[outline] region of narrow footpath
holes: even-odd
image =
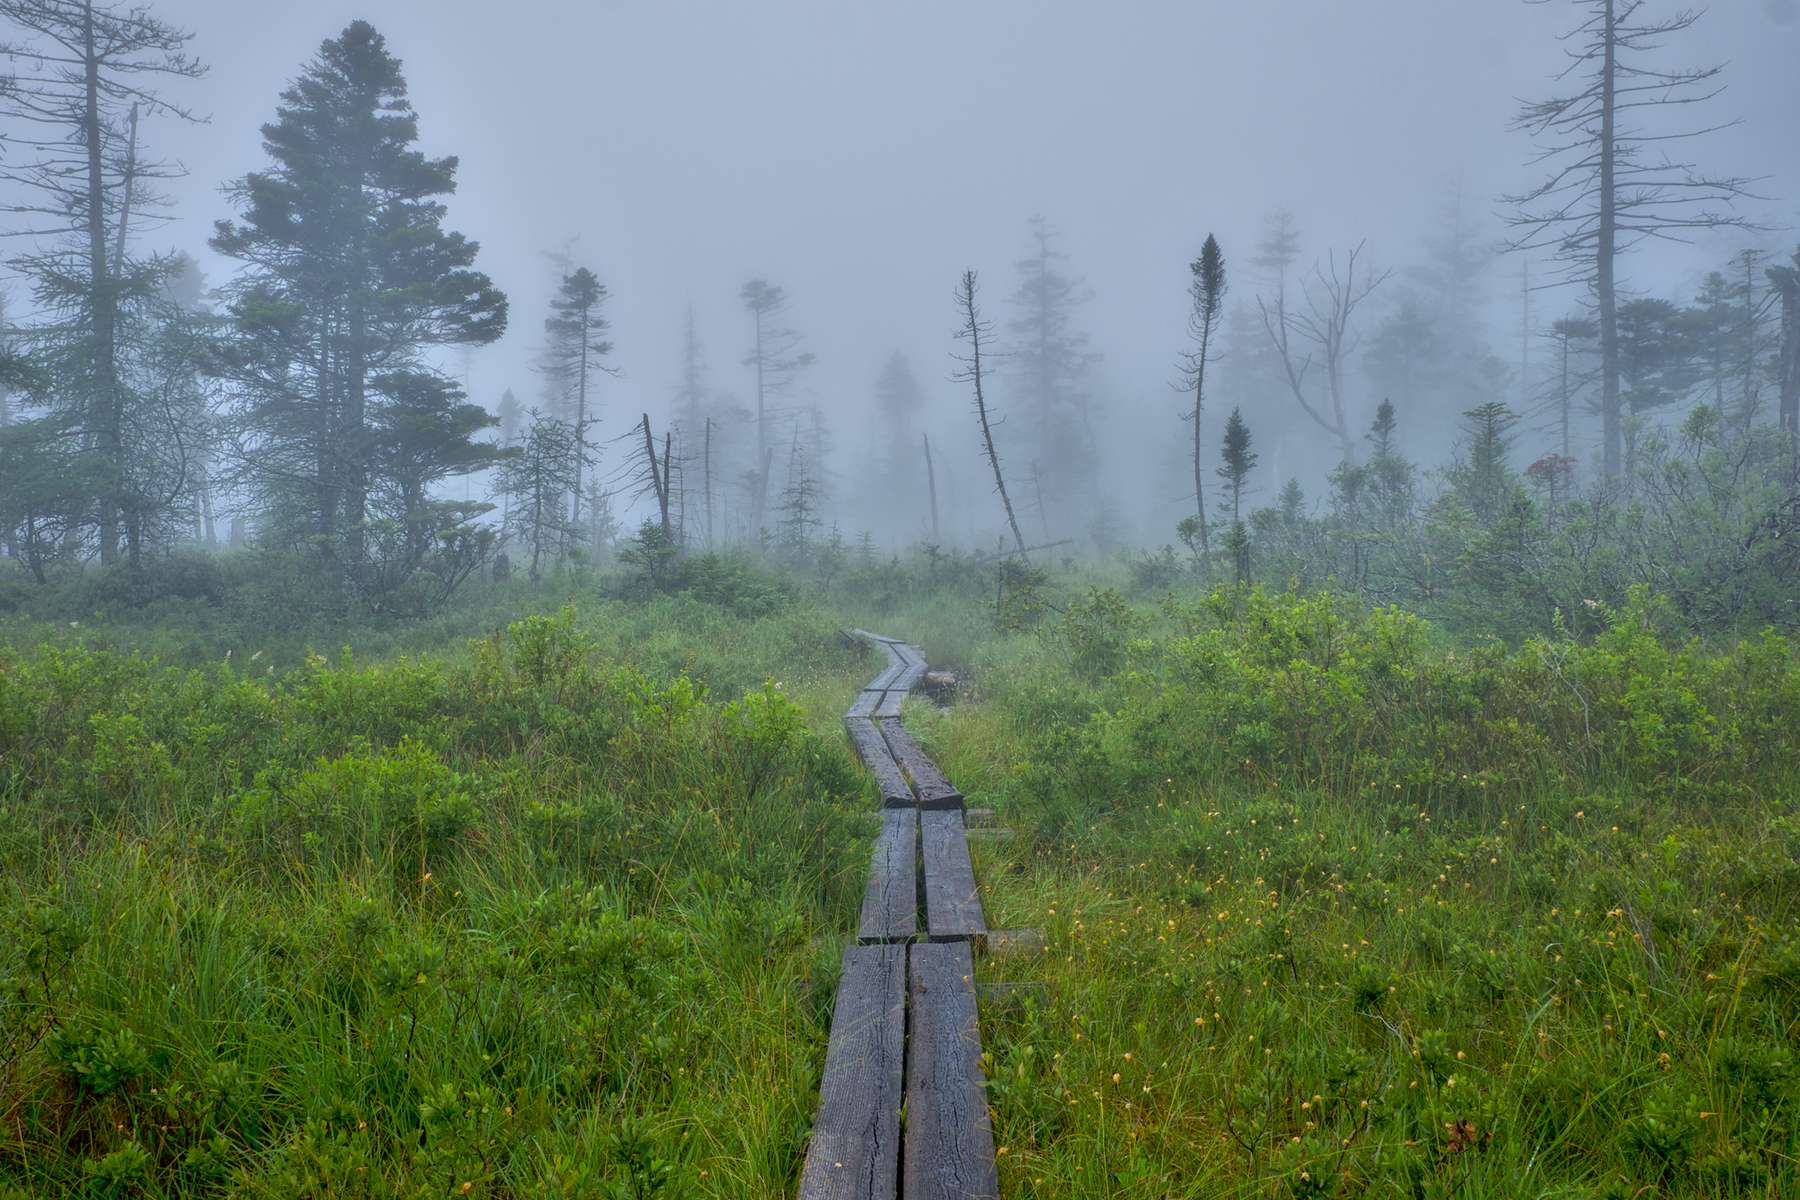
[[[922,654],[904,642],[859,630],[854,634],[883,650],[890,664],[864,688],[844,719],[848,734],[878,783],[883,815],[855,942],[844,952],[817,1113],[798,1192],[801,1200],[989,1200],[998,1196],[996,1161],[981,1067],[973,956],[988,934],[969,853],[963,798],[901,725],[901,704],[927,671]]]

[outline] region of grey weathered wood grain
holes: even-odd
[[[859,694],[845,715],[850,718],[865,718],[872,717],[885,695],[883,690],[874,690],[866,689]]]
[[[986,930],[983,908],[978,894],[961,810],[955,809],[921,810],[921,844],[928,935],[933,939],[972,938],[984,935]]]
[[[998,1196],[996,1161],[980,1065],[980,1045],[971,951],[967,943],[913,944],[909,954],[908,989],[911,1011],[907,1058],[906,1119],[901,1195],[904,1200],[990,1200]]]
[[[876,676],[867,684],[865,690],[887,690],[895,686],[908,669],[905,663],[898,661],[892,661]]]
[[[851,946],[844,952],[818,1107],[799,1186],[799,1200],[889,1200],[896,1195],[900,1145],[900,1113],[905,1030],[905,947],[901,945]]]
[[[916,687],[926,672],[927,665],[922,653],[914,647],[904,643],[895,643],[892,648],[903,664],[903,671],[891,682],[887,685],[890,690],[909,691]]]
[[[918,843],[916,810],[908,806],[884,811],[882,828],[873,848],[871,872],[862,906],[858,937],[863,942],[901,941],[912,938],[918,931],[918,906],[917,883]]]
[[[895,760],[912,782],[920,804],[925,807],[961,807],[963,800],[962,795],[927,756],[897,718],[882,718],[877,723]]]
[[[907,693],[899,690],[886,690],[883,699],[876,709],[876,716],[884,718],[900,718],[902,711],[902,706]]]
[[[845,723],[846,729],[859,754],[875,778],[884,806],[909,806],[917,802],[912,791],[879,730],[873,721],[863,718],[846,718]]]

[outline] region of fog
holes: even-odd
[[[691,304],[714,390],[748,403],[750,326],[737,292],[753,276],[786,288],[790,323],[818,358],[784,406],[821,409],[833,429],[834,517],[897,541],[923,533],[920,519],[889,520],[858,484],[874,438],[870,392],[883,361],[904,351],[929,393],[926,429],[950,457],[946,505],[956,537],[991,543],[1001,521],[982,476],[966,389],[951,384],[952,288],[964,267],[977,268],[1001,345],[1031,216],[1041,214],[1057,232],[1068,270],[1092,291],[1077,317],[1098,356],[1092,383],[1107,484],[1137,539],[1162,542],[1193,499],[1182,487],[1180,359],[1188,344],[1188,264],[1211,231],[1233,267],[1231,308],[1252,311],[1260,284],[1249,262],[1269,211],[1291,209],[1301,236],[1299,265],[1366,239],[1368,261],[1401,273],[1370,301],[1367,329],[1393,304],[1456,187],[1484,244],[1503,239],[1500,196],[1535,183],[1530,138],[1507,129],[1521,99],[1551,91],[1568,6],[1468,0],[1069,3],[1061,0],[704,3],[415,0],[307,5],[161,0],[158,15],[192,30],[208,77],[166,89],[210,122],[148,121],[145,140],[189,171],[167,187],[173,220],[146,240],[196,255],[214,284],[234,269],[204,247],[213,222],[232,214],[220,184],[265,166],[258,130],[304,62],[353,18],[370,19],[403,61],[426,152],[461,158],[448,226],[482,243],[480,262],[512,302],[505,338],[442,364],[491,409],[508,387],[529,404],[543,386],[532,366],[556,277],[544,252],[562,247],[607,285],[616,377],[599,381],[602,454],[646,412],[665,425],[679,378],[684,310]],[[1708,122],[1737,121],[1694,150],[1709,169],[1759,180],[1744,212],[1771,232],[1731,231],[1637,250],[1621,263],[1627,289],[1684,299],[1739,247],[1791,245],[1800,162],[1791,122],[1800,109],[1800,25],[1794,0],[1730,0],[1683,37],[1675,61],[1726,62],[1728,91],[1708,108]],[[1299,473],[1311,494],[1336,452],[1289,399],[1232,395],[1229,361],[1207,408],[1214,426],[1238,402],[1264,449],[1256,493],[1266,500],[1282,476]],[[1495,260],[1480,277],[1488,339],[1500,358],[1516,364],[1522,298],[1517,257]],[[993,388],[1003,457],[1024,423],[1001,362]],[[1360,429],[1381,396],[1355,365],[1349,370],[1353,421]],[[1413,423],[1411,449],[1427,459],[1449,451],[1442,421]],[[1575,309],[1581,295],[1537,294],[1535,322]]]

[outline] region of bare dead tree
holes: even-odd
[[[1019,557],[1028,561],[1026,548],[1014,509],[1007,491],[993,435],[993,426],[984,392],[983,340],[988,339],[991,347],[992,325],[981,318],[977,299],[978,283],[976,272],[971,269],[964,272],[954,296],[962,317],[962,323],[956,335],[968,348],[967,353],[954,355],[960,367],[952,376],[953,381],[971,384],[985,453],[993,472],[997,491],[1001,499]]]
[[[644,413],[640,422],[644,445],[642,464],[649,491],[654,497],[658,507],[662,531],[665,537],[672,540],[669,495],[669,443],[666,434],[663,453],[660,462],[649,416]]]
[[[924,457],[927,476],[930,511],[932,544],[940,544],[939,511],[935,471],[929,438],[929,434],[923,435]]]
[[[613,441],[626,446],[621,464],[607,481],[609,493],[623,489],[632,500],[651,497],[657,506],[659,528],[671,547],[675,545],[672,503],[673,473],[672,469],[673,445],[671,435],[666,432],[660,452],[648,413],[643,413],[639,421],[629,432],[618,435]]]
[[[127,209],[133,199],[143,206],[142,181],[180,177],[180,166],[142,161],[136,150],[136,112],[199,119],[153,90],[161,79],[199,77],[206,69],[184,51],[191,34],[156,18],[144,6],[103,0],[0,0],[0,20],[25,34],[23,41],[0,43],[0,53],[13,65],[0,95],[0,115],[7,125],[0,137],[0,182],[19,191],[9,210],[27,222],[4,235],[42,241],[47,248],[15,262],[31,277],[79,283],[81,317],[73,334],[86,343],[87,375],[83,435],[101,467],[96,496],[100,556],[107,563],[116,557],[122,529],[136,503],[128,483],[127,406],[120,366],[120,309],[135,271],[122,261]],[[118,126],[130,110],[129,150]]]
[[[1355,444],[1347,409],[1345,368],[1360,339],[1350,331],[1357,310],[1393,273],[1358,267],[1367,242],[1358,242],[1340,261],[1337,251],[1331,251],[1323,264],[1315,262],[1312,277],[1302,283],[1302,305],[1290,308],[1286,291],[1278,292],[1273,307],[1260,295],[1257,300],[1265,331],[1279,357],[1286,383],[1305,414],[1338,441],[1346,461],[1354,457]],[[1307,379],[1314,366],[1322,362],[1325,381],[1325,396],[1317,403],[1308,397]]]
[[[1749,178],[1702,175],[1694,163],[1676,160],[1669,148],[1727,127],[1730,123],[1670,129],[1656,118],[1715,99],[1724,89],[1721,65],[1663,70],[1652,63],[1656,51],[1697,24],[1704,10],[1680,10],[1661,20],[1643,12],[1647,0],[1527,0],[1534,4],[1571,2],[1581,15],[1581,22],[1561,36],[1567,63],[1555,81],[1575,85],[1571,92],[1522,105],[1511,128],[1530,134],[1539,145],[1530,165],[1547,167],[1548,175],[1532,189],[1505,198],[1514,210],[1508,220],[1516,232],[1508,248],[1518,253],[1549,249],[1564,267],[1558,283],[1582,285],[1591,292],[1598,314],[1604,466],[1609,479],[1621,473],[1624,449],[1617,297],[1617,256],[1647,240],[1686,241],[1698,231],[1751,225],[1744,217],[1726,210],[1739,199],[1752,197]]]

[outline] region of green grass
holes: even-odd
[[[1039,635],[996,642],[977,666],[980,701],[943,715],[914,708],[908,717],[973,804],[992,805],[1022,836],[975,848],[993,926],[1043,929],[1045,953],[985,961],[982,980],[1009,983],[982,1012],[1004,1195],[1064,1197],[1267,1196],[1788,1196],[1800,1190],[1800,1088],[1793,1055],[1800,1026],[1799,658],[1778,638],[1726,650],[1664,644],[1650,607],[1620,614],[1598,642],[1455,649],[1397,613],[1365,616],[1333,601],[1223,594],[1149,613],[1093,596]]]
[[[145,657],[71,646],[0,650],[0,1195],[162,1196],[776,1196],[788,1193],[816,1095],[837,953],[861,893],[872,806],[841,738],[816,735],[806,709],[843,705],[869,666],[813,608],[747,622],[701,604],[661,601],[528,619],[452,653],[368,665],[315,659],[283,674],[165,666]]]
[[[994,622],[992,580],[954,569],[876,565],[834,592],[745,606],[730,594],[604,601],[576,577],[536,592],[493,584],[432,625],[273,635],[259,658],[252,624],[110,621],[0,648],[0,1196],[787,1196],[793,1192],[817,1089],[837,962],[862,890],[874,803],[837,727],[844,705],[880,663],[839,636],[851,624],[905,637],[964,677],[957,707],[910,702],[906,719],[960,787],[1018,835],[974,846],[991,925],[1043,929],[1045,951],[983,959],[982,1029],[1006,1197],[1773,1197],[1800,1194],[1800,811],[1800,654],[1780,637],[1719,646],[1675,642],[1652,602],[1607,614],[1598,638],[1468,646],[1413,618],[1334,599],[1226,591],[1134,604],[1088,573],[1035,583]]]

